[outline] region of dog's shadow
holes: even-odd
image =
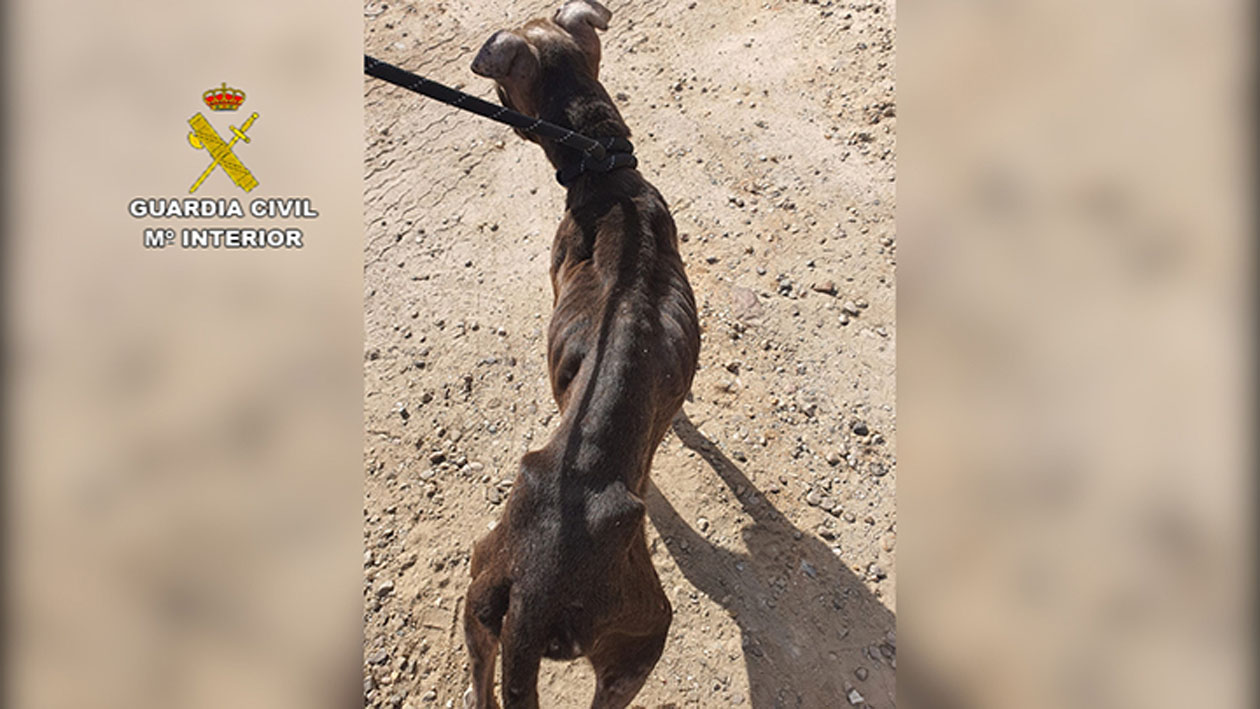
[[[749,685],[748,705],[755,709],[839,707],[851,704],[850,689],[856,689],[869,707],[895,707],[895,617],[833,551],[811,533],[798,530],[682,412],[673,423],[674,432],[685,446],[700,455],[730,490],[752,522],[741,530],[748,553],[735,552],[713,543],[691,528],[653,483],[645,500],[651,519],[679,569],[695,588],[723,607],[740,628]],[[675,608],[675,621],[686,610]]]

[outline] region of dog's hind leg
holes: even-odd
[[[466,597],[464,615],[465,641],[470,655],[471,675],[470,694],[465,695],[465,709],[500,709],[494,693],[494,667],[499,644],[498,634],[507,605],[509,586],[505,581],[495,579],[487,573],[476,578],[470,587]]]
[[[653,613],[652,623],[646,635],[626,635],[616,634],[602,637],[589,656],[597,677],[596,691],[590,709],[625,709],[641,689],[661,656],[667,637],[672,615],[668,602],[661,593],[662,608]]]
[[[662,653],[668,632],[668,625],[664,628],[650,636],[614,636],[611,640],[613,647],[607,652],[590,658],[597,676],[596,692],[591,704],[591,709],[625,709],[642,688]]]
[[[471,681],[470,694],[466,695],[465,704],[466,709],[500,709],[494,693],[494,671],[499,642],[483,624],[465,614],[465,638],[471,658]]]

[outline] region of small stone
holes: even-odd
[[[842,306],[842,310],[847,314],[851,316],[856,316],[860,313],[858,307],[853,301],[849,300],[844,302]]]
[[[883,477],[888,473],[888,469],[886,465],[878,462],[872,462],[869,467],[869,471],[876,477]]]
[[[445,461],[446,457],[445,452],[437,451],[430,454],[429,458],[430,462],[436,465],[441,463]]]
[[[437,699],[437,693],[434,689],[430,689],[423,694],[421,698],[423,702],[435,702]]]
[[[836,292],[836,287],[834,281],[829,280],[819,283],[815,283],[811,286],[814,291],[830,295],[834,295]]]
[[[827,460],[828,464],[834,467],[840,463],[843,459],[841,455],[838,451],[834,451],[827,455]]]
[[[864,667],[858,667],[855,671],[855,676],[861,681],[865,681],[869,675],[869,671]]]
[[[817,578],[817,569],[806,560],[802,559],[800,566],[801,570],[808,576],[811,578]]]
[[[763,308],[756,294],[750,289],[734,285],[730,290],[730,299],[732,316],[741,322],[745,322],[759,318],[763,313]]]
[[[697,527],[701,533],[705,532],[709,529],[710,523],[708,519],[704,517],[700,517],[697,521]]]
[[[854,421],[851,427],[852,432],[856,435],[861,436],[865,436],[869,434],[869,430],[866,424],[861,421]]]
[[[395,587],[393,580],[383,580],[377,587],[375,591],[377,597],[383,597],[392,593]]]
[[[502,501],[502,493],[496,488],[490,488],[487,494],[487,498],[490,503],[494,505],[499,505]]]
[[[860,694],[856,688],[850,690],[847,695],[847,699],[850,704],[855,706],[864,703],[864,697]]]
[[[811,506],[816,507],[820,505],[822,500],[821,494],[815,489],[811,489],[806,496],[806,502]]]
[[[383,664],[388,658],[387,652],[383,649],[377,649],[369,655],[367,659],[370,664],[376,665]]]

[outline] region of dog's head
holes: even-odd
[[[472,63],[472,72],[495,80],[498,93],[504,105],[532,117],[538,117],[542,104],[544,87],[567,81],[597,81],[601,54],[600,40],[595,30],[606,30],[612,13],[596,0],[569,0],[549,19],[535,19],[517,29],[498,31],[487,40]]]

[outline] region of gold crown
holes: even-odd
[[[219,87],[210,89],[203,93],[203,100],[210,109],[216,111],[236,111],[246,98],[246,94],[241,90],[228,87],[225,82]]]

